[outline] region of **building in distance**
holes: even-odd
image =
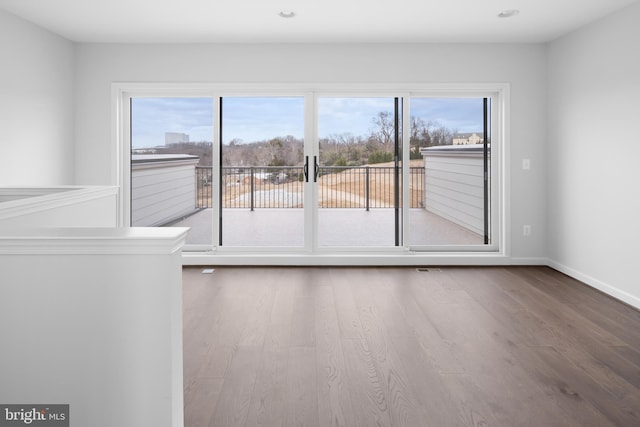
[[[453,145],[460,145],[479,144],[483,144],[484,140],[482,133],[478,133],[474,132],[475,133],[457,133],[453,135]]]

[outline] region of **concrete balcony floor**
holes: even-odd
[[[276,209],[261,208],[253,211],[246,209],[224,209],[222,221],[223,235],[223,246],[238,247],[299,247],[303,246],[304,210],[298,208]],[[342,208],[338,209],[326,209],[318,209],[318,225],[319,245],[331,247],[377,247],[394,245],[394,209],[370,209],[372,210]],[[408,245],[477,245],[483,243],[483,237],[437,215],[422,209],[411,209],[409,214]],[[209,208],[200,211],[180,221],[174,222],[171,226],[192,227],[187,239],[187,244],[204,245],[212,244],[212,234],[213,210]]]

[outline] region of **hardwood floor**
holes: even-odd
[[[223,267],[204,275],[199,268],[184,268],[184,368],[185,426],[558,426],[640,426],[640,312],[546,267],[432,268],[422,273],[413,268],[243,268]]]

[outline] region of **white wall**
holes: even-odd
[[[71,42],[40,28],[0,9],[0,56],[2,63],[0,70],[0,157],[0,185],[57,185],[74,184],[73,109],[74,46]]]
[[[549,44],[549,140],[548,159],[549,165],[548,190],[548,252],[554,266],[640,308],[640,287],[636,267],[640,253],[640,141],[640,56],[637,51],[640,38],[640,3]]]
[[[320,82],[324,83],[373,82],[377,83],[444,82],[507,82],[511,84],[511,139],[509,143],[512,163],[517,166],[523,156],[532,159],[533,169],[525,173],[518,167],[511,169],[511,218],[513,230],[512,253],[514,257],[541,259],[545,256],[546,205],[544,161],[545,157],[546,51],[542,45],[459,45],[448,44],[360,45],[337,44],[333,45],[241,45],[145,45],[81,44],[77,48],[76,88],[76,183],[81,184],[114,184],[115,168],[111,123],[111,82]],[[523,223],[531,224],[534,231],[532,237],[524,238],[521,232]],[[473,66],[460,68],[460,57]]]

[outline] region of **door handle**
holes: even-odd
[[[314,182],[317,182],[317,180],[319,172],[319,165],[317,161],[317,156],[314,156]]]
[[[306,158],[305,163],[303,167],[303,171],[305,182],[309,182],[308,178],[309,160],[309,156],[306,156]]]

